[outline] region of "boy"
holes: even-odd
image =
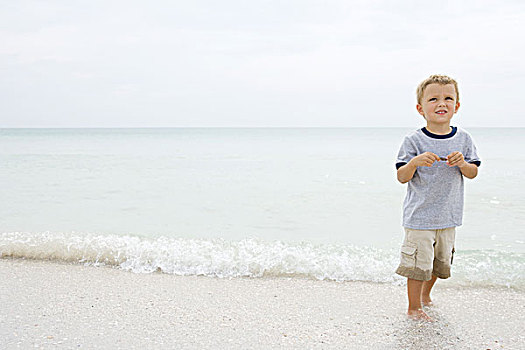
[[[410,318],[432,320],[422,309],[422,305],[431,306],[430,292],[437,278],[449,278],[454,251],[455,227],[462,225],[463,203],[463,176],[472,179],[476,177],[480,163],[475,146],[469,134],[463,130],[450,125],[450,120],[460,107],[457,82],[448,76],[440,75],[432,75],[421,83],[417,89],[417,110],[426,120],[426,126],[406,136],[399,151],[396,164],[398,180],[402,183],[408,183],[407,193],[403,207],[403,225],[405,229],[405,236],[401,251],[401,262],[395,273],[407,277],[407,289],[409,304],[407,313]]]

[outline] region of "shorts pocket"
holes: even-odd
[[[450,264],[452,265],[455,252],[455,248],[453,247],[452,249],[451,260]]]
[[[407,267],[411,267],[411,268],[416,266],[416,261],[417,245],[413,243],[409,242],[406,242],[402,245],[401,250],[401,265]]]

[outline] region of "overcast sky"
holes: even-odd
[[[415,108],[415,90],[418,83],[432,73],[448,74],[458,80],[462,105],[453,124],[466,127],[483,126],[525,126],[524,97],[525,77],[525,1],[312,1],[308,0],[250,1],[213,0],[209,1],[132,1],[128,0],[44,1],[0,1],[0,127],[95,127],[268,126],[348,126],[420,126],[422,121]]]

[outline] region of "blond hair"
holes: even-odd
[[[417,103],[420,104],[423,97],[424,91],[428,85],[433,84],[438,84],[442,85],[453,84],[455,89],[456,95],[456,102],[459,102],[459,94],[458,85],[456,81],[452,78],[448,76],[444,75],[432,75],[426,79],[419,84],[417,88]]]

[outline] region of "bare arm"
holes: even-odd
[[[401,167],[397,170],[397,178],[400,183],[405,183],[411,180],[414,175],[416,170],[418,166],[422,166],[431,167],[434,162],[440,160],[439,156],[431,152],[426,152],[413,158],[406,164]]]
[[[400,167],[397,171],[397,178],[399,182],[403,184],[411,180],[417,168],[417,166],[415,166],[409,162],[409,163],[406,164]]]
[[[478,173],[478,166],[474,164],[468,163],[462,167],[459,167],[460,170],[462,174],[466,177],[470,179],[472,179],[476,177]]]
[[[447,157],[449,166],[455,166],[457,165],[463,175],[468,178],[472,179],[476,177],[478,173],[478,169],[477,165],[465,162],[462,152],[453,152]]]

